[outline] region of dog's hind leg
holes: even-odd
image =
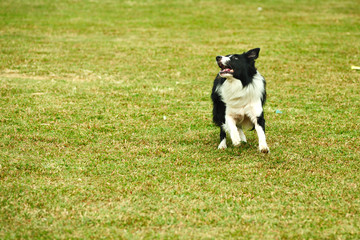
[[[218,147],[218,149],[225,149],[227,148],[226,139],[226,133],[222,127],[220,127],[220,143]]]
[[[240,135],[238,129],[236,125],[236,123],[235,119],[228,115],[226,115],[225,118],[225,123],[227,131],[231,134],[230,135],[231,139],[234,146],[239,146],[241,142]]]
[[[241,141],[246,143],[247,141],[246,137],[242,128],[238,128],[239,133]]]

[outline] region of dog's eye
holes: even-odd
[[[238,58],[237,57],[233,57],[234,60],[238,60]]]

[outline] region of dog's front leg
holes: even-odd
[[[225,124],[227,129],[230,134],[230,137],[234,146],[239,146],[241,142],[240,135],[237,128],[235,119],[232,117],[228,115],[226,115],[225,118]]]
[[[227,148],[226,139],[226,133],[224,129],[223,130],[223,126],[221,126],[220,129],[220,143],[218,147],[218,149],[225,149]]]
[[[263,153],[269,153],[270,151],[268,147],[266,142],[265,131],[265,121],[263,113],[259,116],[261,117],[257,117],[257,120],[255,124],[255,129],[257,133],[259,142],[259,150]]]
[[[259,148],[260,152],[265,153],[269,153],[270,150],[269,149],[267,145],[266,140],[265,133],[262,127],[263,126],[261,126],[257,124],[255,127],[255,129],[257,133],[259,141]]]

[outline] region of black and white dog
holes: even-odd
[[[211,97],[213,102],[213,120],[220,128],[220,140],[219,149],[224,149],[227,147],[226,142],[226,133],[229,133],[234,146],[240,145],[241,141],[246,142],[246,138],[243,130],[248,129],[255,129],[257,133],[259,141],[259,150],[263,153],[268,153],[269,149],[266,142],[265,131],[265,122],[263,108],[266,98],[266,83],[263,77],[257,70],[255,66],[255,60],[258,58],[260,49],[256,48],[242,54],[235,54],[223,56],[217,56],[216,61],[221,70],[214,81]]]

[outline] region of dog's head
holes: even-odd
[[[242,54],[232,54],[224,56],[217,56],[216,59],[218,66],[222,69],[219,73],[220,77],[227,78],[235,78],[241,80],[245,80],[249,77],[251,77],[256,74],[255,61],[259,55],[260,48],[256,48]]]

